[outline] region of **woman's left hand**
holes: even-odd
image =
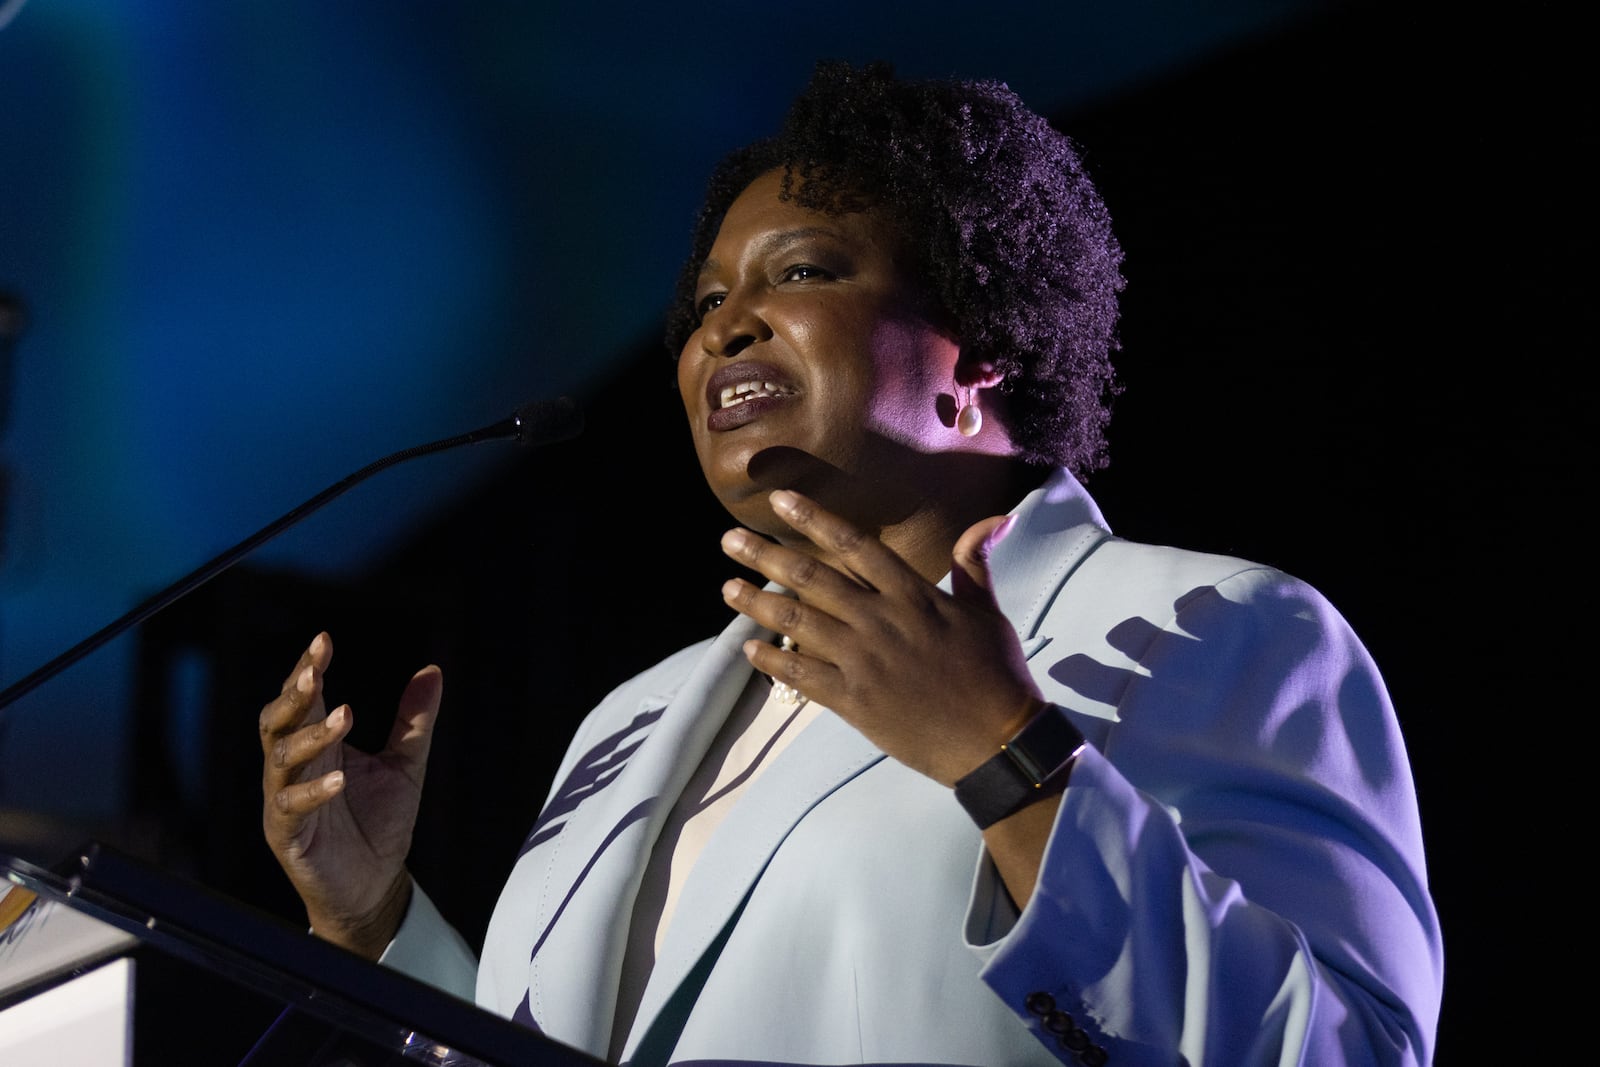
[[[770,496],[776,514],[834,561],[834,565],[739,528],[726,533],[721,543],[728,556],[793,592],[794,597],[764,590],[749,581],[733,578],[722,587],[725,600],[737,611],[796,642],[797,651],[785,651],[762,641],[748,641],[743,649],[754,667],[833,710],[893,758],[949,787],[997,751],[1045,703],[1027,671],[1014,627],[999,610],[990,585],[987,556],[1009,525],[1009,516],[995,516],[970,527],[959,539],[952,553],[952,594],[929,582],[880,541],[797,493],[781,489]]]

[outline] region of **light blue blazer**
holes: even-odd
[[[1046,698],[1067,708],[1092,745],[1071,774],[1033,899],[1019,916],[983,851],[981,836],[946,789],[896,763],[833,714],[819,716],[757,781],[711,839],[685,886],[623,1055],[634,1064],[1218,1064],[1410,1064],[1430,1061],[1443,972],[1439,930],[1427,886],[1414,790],[1401,737],[1377,669],[1345,623],[1316,591],[1280,572],[1243,561],[1117,541],[1072,475],[1061,470],[1017,508],[1018,521],[991,558],[997,593]],[[740,644],[765,632],[741,617],[718,637],[683,650],[615,690],[581,726],[494,912],[474,984],[478,1003],[596,1055],[606,1055],[633,900],[659,827],[750,676]],[[468,994],[474,960],[420,892],[385,962]]]

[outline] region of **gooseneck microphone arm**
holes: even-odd
[[[247,554],[372,475],[404,461],[469,444],[511,439],[530,447],[572,439],[583,429],[582,412],[571,398],[562,397],[552,401],[534,401],[524,405],[506,419],[471,432],[402,450],[368,465],[315,496],[158,593],[113,622],[0,692],[1,710],[134,625],[140,623],[233,565]]]

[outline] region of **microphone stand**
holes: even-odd
[[[535,401],[524,405],[508,418],[474,431],[403,450],[378,460],[336,483],[153,596],[113,622],[0,692],[1,710],[117,636],[208,581],[264,543],[372,475],[402,462],[464,445],[495,440],[513,439],[528,447],[572,439],[582,428],[582,412],[571,398],[563,397],[553,401]]]

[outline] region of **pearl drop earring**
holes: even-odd
[[[965,389],[966,399],[959,408],[956,421],[956,428],[962,436],[970,438],[976,436],[981,430],[983,421],[982,414],[977,402],[976,394],[970,386]]]

